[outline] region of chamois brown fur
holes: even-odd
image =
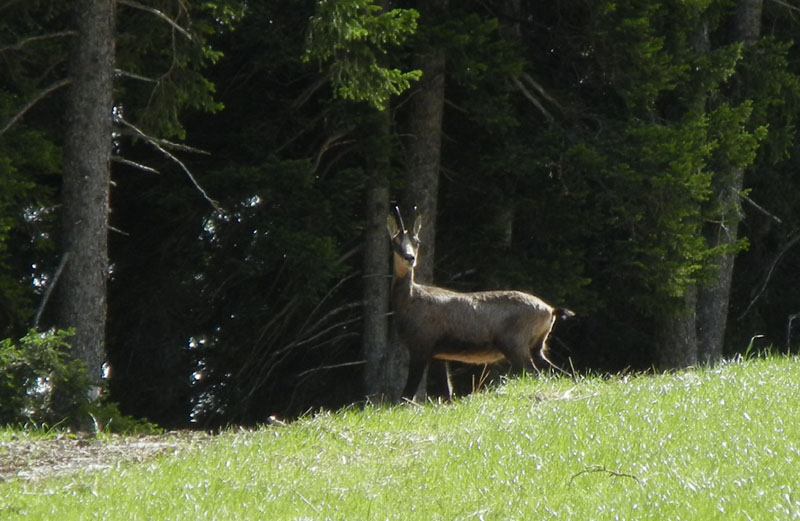
[[[407,399],[413,399],[427,365],[432,359],[479,364],[492,363],[507,358],[516,372],[535,371],[534,355],[555,368],[547,357],[547,341],[557,320],[575,315],[571,311],[552,307],[537,297],[518,291],[492,291],[468,293],[457,292],[435,286],[418,284],[413,279],[419,244],[418,238],[421,222],[418,215],[411,232],[405,230],[398,209],[394,208],[397,218],[389,215],[387,225],[394,253],[394,274],[392,292],[394,311],[394,325],[400,342],[408,349],[410,356],[408,379],[402,395]]]

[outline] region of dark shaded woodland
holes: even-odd
[[[0,13],[0,338],[21,338],[30,328],[76,327],[72,353],[87,364],[93,381],[107,360],[109,397],[125,413],[167,426],[251,424],[399,392],[407,362],[392,336],[389,312],[390,256],[385,221],[391,204],[417,208],[424,219],[419,280],[457,290],[520,289],[578,314],[556,329],[551,355],[563,367],[599,372],[681,368],[765,349],[796,352],[800,306],[800,177],[797,118],[800,107],[800,52],[794,43],[800,11],[782,1],[464,1],[401,2],[354,0],[246,2],[116,1],[83,0],[74,3],[6,1]],[[470,391],[482,369],[452,364],[458,392]],[[91,189],[76,187],[74,179],[91,181]]]

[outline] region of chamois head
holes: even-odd
[[[396,205],[393,209],[394,215],[388,215],[387,220],[387,229],[389,233],[394,254],[395,264],[395,273],[397,277],[404,277],[409,270],[413,270],[416,264],[418,250],[420,242],[419,237],[422,222],[420,215],[416,215],[413,225],[411,232],[406,230],[398,207]],[[416,214],[416,206],[413,211]]]

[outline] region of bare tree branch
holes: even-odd
[[[33,329],[38,329],[41,316],[53,291],[72,252],[67,251],[63,255],[59,264],[53,276],[52,280],[47,283],[46,289],[41,302],[34,317]]]
[[[284,348],[287,352],[300,347],[310,344],[315,341],[326,336],[327,334],[331,332],[349,325],[357,323],[361,321],[361,316],[344,320],[334,323],[326,328],[311,336],[300,341],[294,342]],[[327,315],[321,320],[324,320],[335,314],[360,306],[360,302],[341,306]],[[279,354],[284,350],[282,350],[277,353]]]
[[[157,138],[153,138],[161,145],[167,148],[185,152],[193,153],[202,155],[206,155],[210,156],[211,152],[187,145],[179,143],[172,142],[168,140],[164,139]]]
[[[587,467],[583,470],[571,476],[569,483],[570,487],[576,478],[582,475],[590,473],[596,473],[600,472],[608,474],[613,476],[620,477],[624,477],[629,478],[641,483],[640,479],[634,475],[610,470],[604,466],[596,465],[595,466]]]
[[[325,73],[320,75],[316,80],[309,84],[297,98],[292,101],[290,106],[292,110],[296,110],[303,106],[312,96],[316,92],[327,83],[332,75],[332,74],[329,68]]]
[[[0,53],[12,50],[20,50],[27,45],[33,42],[76,35],[75,31],[71,30],[62,31],[40,35],[32,36],[21,40],[14,44],[0,47]]]
[[[276,147],[275,152],[278,153],[284,150],[309,131],[309,129],[313,128],[321,121],[328,117],[329,113],[329,109],[323,109],[306,124],[298,131],[286,139]]]
[[[132,0],[117,0],[117,3],[130,7],[151,13],[165,21],[189,40],[193,40],[192,36],[189,32],[170,17],[161,11],[152,7],[141,4]]]
[[[146,134],[134,125],[121,118],[115,118],[115,122],[125,126],[135,132],[135,134],[142,138],[174,162],[179,165],[195,187],[201,194],[211,205],[216,210],[222,214],[228,213],[219,205],[218,201],[211,198],[198,182],[191,172],[182,161],[164,148],[158,139],[152,137]]]
[[[790,10],[796,11],[800,12],[800,8],[797,7],[781,0],[771,0],[777,4]]]
[[[0,137],[7,131],[29,110],[37,103],[54,91],[71,83],[71,79],[67,78],[54,83],[44,89],[25,105],[0,128]]]
[[[360,315],[353,317],[348,312],[361,306],[361,302],[349,302],[330,310],[321,316],[317,316],[324,305],[337,291],[357,274],[351,274],[338,281],[328,292],[308,315],[305,321],[295,333],[293,340],[280,347],[275,347],[268,356],[258,355],[257,346],[253,346],[251,358],[255,363],[239,371],[235,379],[249,382],[249,391],[246,395],[247,400],[271,378],[274,372],[295,350],[300,348],[311,349],[327,344],[331,344],[355,334],[345,328],[361,320]],[[286,330],[279,324],[286,324],[290,320],[283,320],[282,316],[293,316],[299,307],[300,300],[296,296],[280,310],[262,331],[257,344],[275,344]],[[328,337],[332,332],[344,329],[343,333],[332,337]],[[350,256],[350,251],[339,259],[340,263]]]
[[[149,173],[160,174],[160,172],[155,169],[118,156],[112,156],[111,161],[115,162],[129,166]]]
[[[313,332],[315,328],[313,325],[310,329],[309,325],[315,317],[317,313],[330,298],[342,287],[350,280],[355,277],[358,273],[356,272],[341,278],[326,294],[317,304],[314,308],[308,315],[306,320],[300,328],[297,336],[300,337],[306,335],[306,331]],[[359,251],[360,248],[356,247],[348,252],[337,261],[335,265],[340,265],[354,253]],[[318,320],[317,325],[324,323],[327,317],[331,316],[333,312],[329,312],[326,316]]]
[[[512,81],[527,99],[544,115],[547,120],[551,122],[554,121],[554,117],[550,113],[542,104],[525,86],[518,77],[513,77]]]
[[[322,366],[306,370],[297,374],[296,377],[298,379],[313,373],[325,370],[335,369],[340,368],[366,364],[366,360],[360,360],[358,361],[341,363],[337,364],[329,365]]]
[[[0,13],[5,10],[9,9],[20,3],[26,2],[29,0],[7,0],[2,4],[0,4]]]
[[[147,136],[147,139],[151,140],[164,147],[164,148],[187,152],[204,155],[212,155],[208,151],[182,144],[169,141],[165,139]],[[127,130],[124,129],[120,132],[125,135],[132,136],[142,137],[142,131],[138,129],[134,130],[135,129]],[[130,125],[127,121],[126,124]]]
[[[527,73],[523,73],[519,76],[524,80],[536,90],[542,97],[561,111],[563,112],[562,108],[557,101],[553,97],[548,94],[546,90]]]
[[[757,203],[745,194],[738,191],[731,187],[731,190],[735,190],[740,197],[762,213],[775,221],[779,224],[782,224],[783,222],[780,218],[771,213]]]
[[[342,149],[335,155],[327,161],[322,169],[317,174],[319,179],[323,179],[327,178],[328,174],[337,164],[340,160],[348,154],[354,152],[354,147],[346,147]],[[347,143],[353,143],[353,140],[349,140]],[[345,145],[346,143],[341,143],[341,145]]]
[[[158,83],[158,80],[137,74],[126,71],[119,69],[115,69],[115,76],[125,77],[142,81],[150,83]]]
[[[757,300],[758,300],[765,290],[770,280],[774,270],[781,258],[786,252],[800,240],[800,229],[793,234],[784,246],[775,257],[771,263],[764,280],[759,290],[743,312],[739,315],[738,320],[741,320],[750,310]]]
[[[109,230],[122,235],[124,236],[128,236],[128,238],[131,234],[120,229],[109,225],[107,226],[108,230]]]
[[[334,146],[345,144],[351,141],[337,142],[341,139],[348,135],[354,128],[354,126],[347,126],[347,127],[340,129],[333,134],[327,137],[319,149],[312,166],[312,171],[316,172],[321,162],[324,153]]]

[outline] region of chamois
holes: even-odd
[[[402,398],[413,400],[426,367],[432,359],[477,364],[493,363],[505,358],[510,361],[515,372],[535,371],[536,367],[532,358],[534,354],[551,366],[558,369],[547,357],[547,341],[557,320],[574,316],[572,311],[562,308],[554,308],[535,296],[518,291],[457,292],[435,286],[418,284],[414,280],[414,269],[418,257],[421,216],[416,216],[411,232],[405,229],[399,209],[395,205],[394,214],[387,217],[387,227],[391,240],[394,262],[392,297],[394,312],[394,324],[399,340],[410,353],[409,371]]]

